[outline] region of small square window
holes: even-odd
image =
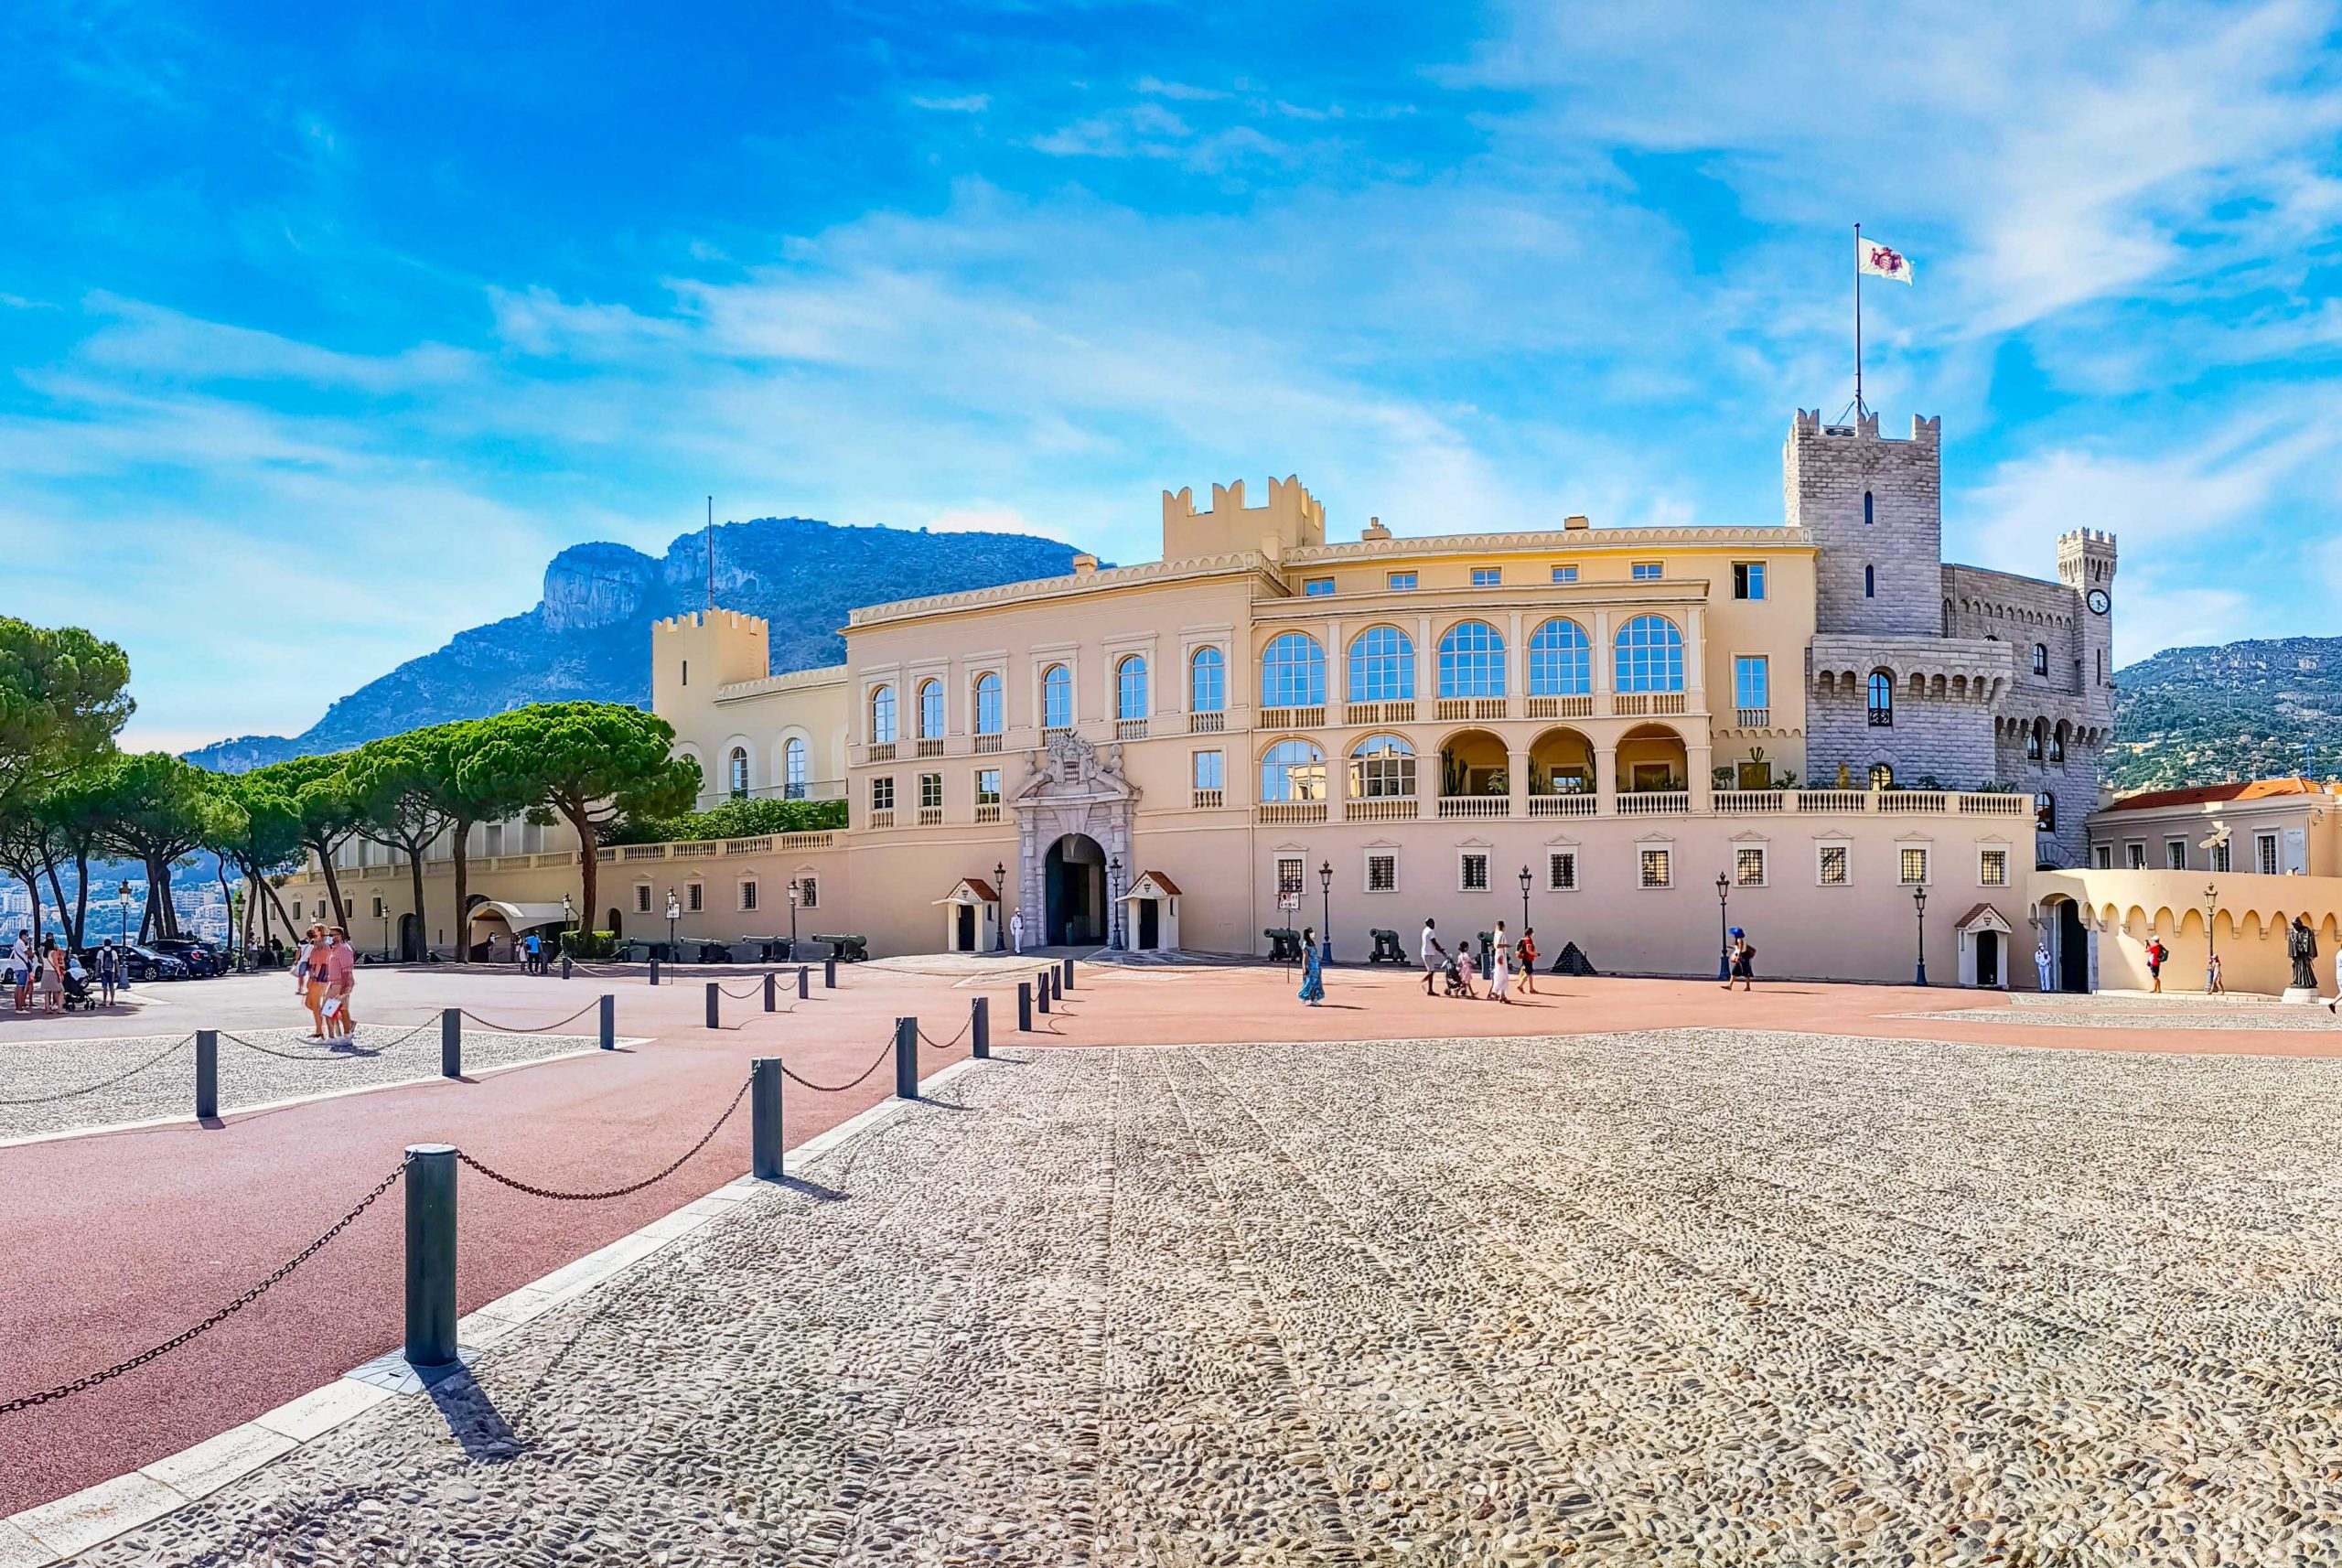
[[[1630,564],[1630,578],[1634,581],[1660,581],[1663,575],[1663,562],[1637,562]]]
[[[758,884],[753,879],[744,879],[739,885],[739,909],[743,912],[753,912],[758,908]]]
[[[1219,789],[1224,787],[1224,753],[1218,750],[1203,750],[1193,753],[1193,788],[1200,789]]]
[[[2004,849],[1986,849],[1980,852],[1979,880],[1981,886],[1997,887],[2008,886],[2008,852]]]
[[[799,908],[805,909],[816,908],[819,905],[818,880],[811,875],[798,879]]]
[[[1306,864],[1302,858],[1285,857],[1277,861],[1277,886],[1280,896],[1297,895],[1303,890]]]
[[[1766,570],[1764,563],[1738,563],[1734,565],[1734,597],[1737,600],[1761,601],[1767,597],[1766,585]]]
[[[1577,873],[1575,851],[1548,851],[1548,891],[1574,891],[1577,887]]]
[[[1920,886],[1928,883],[1928,852],[1925,848],[1906,847],[1901,850],[1899,857],[1900,884],[1908,886]]]
[[[1331,577],[1305,579],[1304,585],[1304,596],[1329,596],[1335,592],[1335,582]]]
[[[1396,891],[1396,854],[1378,853],[1368,856],[1366,865],[1366,891],[1371,893],[1384,893]]]
[[[1645,889],[1666,888],[1671,885],[1671,852],[1666,849],[1648,848],[1639,852],[1639,886]]]
[[[692,912],[699,912],[704,909],[704,888],[702,883],[694,881],[686,885],[685,908]]]
[[[1489,856],[1483,853],[1466,853],[1459,855],[1459,888],[1464,891],[1488,891],[1489,887]]]
[[[1820,885],[1827,886],[1846,886],[1850,881],[1849,847],[1844,845],[1823,845],[1819,848],[1818,878]]]
[[[1392,572],[1387,575],[1386,584],[1389,590],[1412,590],[1417,587],[1419,578],[1414,571],[1402,572]]]
[[[1761,847],[1739,847],[1735,853],[1735,869],[1736,885],[1742,887],[1763,887],[1766,884],[1766,850]]]
[[[1501,568],[1472,568],[1471,573],[1471,585],[1477,587],[1496,586],[1501,584]]]
[[[1556,564],[1552,567],[1552,581],[1556,584],[1575,584],[1578,580],[1579,567],[1574,564]]]
[[[647,914],[650,912],[652,893],[650,887],[646,884],[638,884],[634,890],[634,912],[640,914]]]
[[[870,779],[870,808],[874,811],[891,811],[895,804],[895,779],[891,777],[882,777]]]

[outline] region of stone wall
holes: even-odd
[[[1997,776],[1991,711],[1979,703],[1909,697],[1907,688],[1898,690],[1892,727],[1869,725],[1867,694],[1861,684],[1841,682],[1809,694],[1806,779],[1818,788],[1832,785],[1841,762],[1848,768],[1854,788],[1864,787],[1872,764],[1887,762],[1898,785],[1921,788],[1921,779],[1932,776],[1945,789],[1971,789]]]
[[[1810,531],[1821,550],[1818,569],[1817,631],[1914,636],[1941,635],[1939,420],[1915,417],[1909,440],[1881,439],[1876,415],[1864,415],[1853,426],[1824,426],[1817,412],[1799,411],[1784,448],[1784,520]],[[1865,568],[1874,591],[1866,593]]]

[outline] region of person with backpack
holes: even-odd
[[[1516,946],[1516,955],[1523,994],[1535,994],[1533,980],[1536,961],[1539,955],[1534,940],[1533,928],[1525,928]]]
[[[522,944],[525,951],[524,973],[534,974],[542,972],[542,939],[536,931],[531,931],[524,940]]]
[[[1728,950],[1727,980],[1722,988],[1730,991],[1735,981],[1740,982],[1743,990],[1753,991],[1753,964],[1755,947],[1746,940],[1744,929],[1735,927],[1729,929],[1730,944]]]
[[[2151,978],[2151,993],[2160,993],[2162,990],[2160,972],[2168,953],[2159,937],[2151,936],[2145,946],[2145,957]]]

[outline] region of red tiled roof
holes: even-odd
[[[2304,779],[2294,777],[2141,792],[2116,800],[2106,810],[2112,811],[2320,793],[2325,787]]]

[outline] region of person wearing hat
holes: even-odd
[[[1728,964],[1728,977],[1723,987],[1729,992],[1735,980],[1739,981],[1745,990],[1753,990],[1753,968],[1754,946],[1746,940],[1743,928],[1733,927],[1729,930]]]

